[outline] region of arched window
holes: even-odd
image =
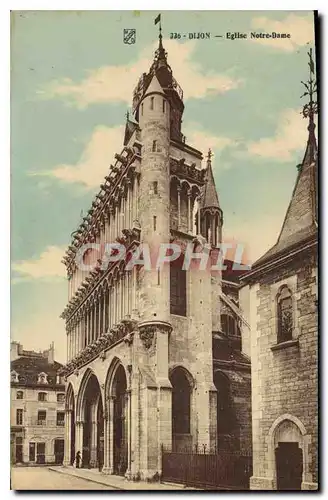
[[[157,141],[155,140],[153,140],[152,147],[152,152],[156,152],[157,150]]]
[[[182,368],[177,368],[171,373],[170,379],[172,386],[172,430],[173,434],[190,434],[190,412],[191,386],[185,372]]]
[[[141,114],[143,117],[143,102],[141,105]]]
[[[222,332],[230,336],[239,336],[240,334],[240,330],[236,318],[231,315],[227,314],[222,314],[221,317],[221,328]]]
[[[38,401],[46,401],[47,399],[47,393],[43,392],[39,392],[38,395]]]
[[[291,292],[287,286],[283,286],[280,290],[277,296],[277,309],[278,323],[277,342],[279,343],[287,341],[292,340],[293,318],[293,309],[292,296]]]
[[[23,399],[23,395],[24,395],[23,391],[17,391],[16,395],[16,399]]]
[[[57,402],[64,402],[65,400],[65,394],[63,393],[58,393],[57,396]]]
[[[175,315],[186,316],[186,311],[187,307],[186,300],[186,288],[187,283],[186,270],[181,269],[183,260],[179,259],[175,261],[170,263],[170,312]]]
[[[150,109],[153,110],[154,108],[154,97],[151,97],[150,102]]]

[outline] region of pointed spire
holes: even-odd
[[[156,17],[155,21],[155,25],[159,23],[159,43],[157,51],[156,49],[153,65],[154,68],[157,69],[162,66],[168,66],[167,59],[167,54],[163,46],[162,39],[162,33],[161,18],[161,14],[160,14]]]
[[[215,208],[220,209],[220,207],[214,179],[212,168],[212,164],[211,159],[213,155],[211,149],[209,149],[206,163],[205,182],[202,200],[202,208]]]
[[[309,121],[308,126],[308,138],[304,157],[302,162],[298,167],[298,174],[292,195],[278,239],[276,244],[253,265],[253,268],[268,260],[275,258],[279,254],[286,252],[302,244],[310,238],[316,237],[317,233],[318,207],[317,192],[318,188],[317,183],[317,144],[315,134],[315,127],[314,118],[318,111],[318,107],[316,98],[317,88],[315,78],[315,69],[312,57],[312,49],[308,52],[309,60],[309,78],[307,82],[302,81],[305,91],[301,98],[308,96],[308,101],[303,107],[301,114]]]

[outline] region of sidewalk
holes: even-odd
[[[160,482],[152,483],[141,481],[136,482],[130,481],[121,476],[103,474],[96,469],[77,469],[71,466],[50,466],[48,470],[76,477],[113,488],[119,490],[143,490],[165,491],[172,490],[196,490],[196,488],[188,488],[180,484],[158,483]]]

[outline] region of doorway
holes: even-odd
[[[45,462],[45,443],[43,442],[39,442],[41,443],[37,443],[37,463],[40,464],[44,464]]]
[[[303,454],[298,442],[278,442],[278,446],[275,451],[276,455],[277,486],[277,490],[285,491],[288,490],[301,490],[303,467]]]
[[[55,439],[54,446],[55,463],[57,464],[61,464],[63,463],[64,455],[64,440],[62,439]]]
[[[17,436],[16,439],[16,463],[22,463],[23,461],[23,439],[21,436]]]

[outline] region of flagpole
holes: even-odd
[[[162,42],[162,29],[161,24],[161,20],[160,18],[159,27],[159,38],[161,44]]]

